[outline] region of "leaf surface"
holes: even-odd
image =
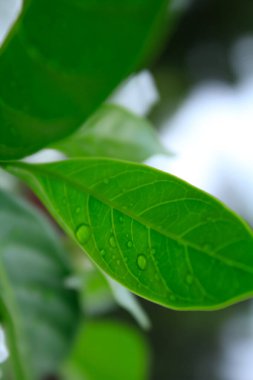
[[[53,214],[60,224],[87,252],[95,263],[111,276],[134,292],[150,300],[175,309],[207,309],[221,307],[251,296],[253,292],[253,243],[252,232],[243,221],[216,199],[173,176],[143,165],[114,160],[93,158],[65,161],[46,165],[8,164],[6,169],[24,179],[35,191]]]
[[[63,282],[70,273],[70,266],[66,258],[63,248],[48,221],[29,205],[0,190],[0,314],[2,322],[6,327],[13,371],[17,380],[39,380],[46,376],[55,372],[66,355],[73,338],[79,318],[79,308],[76,292],[66,289]]]
[[[0,159],[5,160],[22,157],[66,136],[78,128],[83,122],[107,97],[117,85],[142,63],[154,46],[167,20],[169,0],[61,0],[29,0],[24,2],[24,9],[0,50]]]
[[[113,105],[104,105],[89,120],[86,124],[74,134],[69,137],[64,141],[57,143],[54,147],[71,157],[81,157],[90,156],[109,157],[123,159],[131,161],[141,162],[153,155],[158,154],[168,154],[168,152],[159,140],[158,136],[151,124],[145,119],[136,115],[121,107]]]
[[[64,380],[123,380],[145,380],[148,378],[149,356],[149,349],[145,340],[141,334],[133,328],[119,322],[103,321],[89,323],[80,330],[73,350],[64,367]]]

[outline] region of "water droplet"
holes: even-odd
[[[109,180],[108,179],[104,179],[103,183],[104,181],[104,184],[108,185],[109,184]]]
[[[109,240],[109,242],[111,246],[111,247],[115,248],[116,246],[116,242],[114,236],[111,236]]]
[[[123,223],[124,221],[123,217],[120,217],[119,219],[120,223]]]
[[[79,226],[76,231],[76,237],[80,244],[85,244],[90,238],[91,234],[91,230],[90,226],[86,225],[87,224],[83,224]]]
[[[76,212],[77,214],[80,213],[81,209],[79,206],[77,209],[76,207]]]
[[[147,264],[147,260],[145,256],[143,255],[139,255],[137,258],[137,264],[140,269],[143,270],[146,268]]]
[[[127,246],[129,247],[127,248],[132,248],[133,244],[133,242],[132,241],[128,241]]]
[[[194,281],[194,277],[190,274],[189,273],[186,277],[186,280],[187,284],[192,285]]]
[[[106,253],[104,249],[103,248],[100,252],[101,256],[105,256],[105,252]]]
[[[170,294],[169,298],[171,302],[175,302],[176,300],[176,296],[174,294]]]
[[[120,260],[117,260],[117,265],[120,265]]]

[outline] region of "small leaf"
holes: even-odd
[[[85,327],[81,328],[72,353],[64,366],[63,374],[63,380],[133,380],[147,380],[148,376],[149,358],[149,349],[147,343],[140,333],[131,327],[118,322],[98,321],[100,322],[90,322]]]
[[[80,157],[91,156],[110,157],[140,162],[155,154],[168,153],[159,140],[158,136],[154,129],[147,120],[132,113],[121,107],[112,105],[104,105],[86,124],[73,135],[53,147],[65,153],[70,157]]]
[[[253,292],[253,239],[251,230],[243,221],[221,203],[212,197],[175,177],[143,165],[107,159],[78,159],[44,165],[29,165],[21,163],[7,164],[7,170],[24,179],[39,195],[61,225],[87,252],[95,263],[102,268],[105,272],[137,294],[160,304],[177,309],[207,309],[221,307],[251,296]]]
[[[13,364],[12,369],[17,380],[39,380],[57,370],[61,362],[65,358],[74,335],[79,317],[79,306],[76,292],[67,290],[64,285],[65,278],[70,275],[70,267],[62,247],[49,222],[28,204],[10,196],[0,190],[0,315],[7,332],[8,346]]]
[[[167,21],[169,0],[105,0],[101,2],[92,0],[29,0],[24,2],[23,10],[0,50],[0,159],[5,160],[22,157],[32,153],[47,145],[65,137],[75,131],[110,94],[115,87],[143,63],[158,40]]]

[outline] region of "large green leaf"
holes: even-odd
[[[163,305],[178,309],[205,309],[221,307],[253,295],[253,237],[251,231],[247,225],[218,201],[210,196],[175,177],[143,165],[107,159],[79,159],[44,165],[30,165],[19,163],[6,165],[8,170],[24,179],[39,195],[61,225],[88,253],[95,263],[111,276],[138,294]]]
[[[119,106],[111,105],[104,105],[88,121],[82,128],[65,140],[58,143],[55,147],[65,153],[70,157],[80,157],[91,156],[110,157],[140,162],[155,154],[168,154],[168,152],[159,140],[158,136],[151,124],[143,118],[134,114],[127,110]]]
[[[0,53],[0,160],[6,160],[25,156],[52,142],[64,137],[74,131],[96,108],[124,78],[137,68],[149,52],[165,24],[169,0],[62,0],[26,0],[22,13],[2,47]]]
[[[103,321],[89,323],[80,329],[74,348],[64,367],[64,380],[142,380],[148,379],[149,357],[149,350],[146,342],[143,338],[141,334],[131,327],[118,322]]]
[[[62,247],[50,223],[27,204],[0,190],[0,317],[7,330],[8,341],[12,362],[12,369],[17,380],[39,380],[57,370],[67,353],[74,334],[79,317],[79,309],[77,295],[74,291],[66,289],[64,283],[70,272],[70,267]]]

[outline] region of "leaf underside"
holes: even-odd
[[[247,225],[221,203],[212,197],[175,177],[143,165],[114,160],[97,158],[73,160],[44,165],[10,164],[6,166],[7,170],[20,177],[32,187],[64,229],[79,243],[97,265],[111,276],[137,294],[160,304],[176,309],[215,309],[251,296],[253,292],[253,244],[252,233]]]

